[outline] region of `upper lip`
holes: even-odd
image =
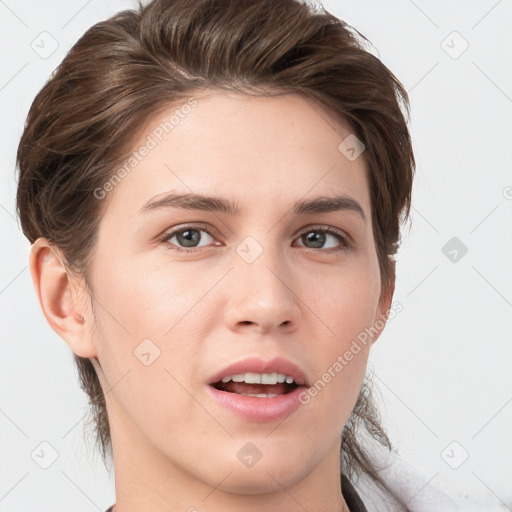
[[[231,375],[249,373],[271,373],[275,372],[287,375],[293,378],[295,383],[300,386],[308,386],[306,375],[297,365],[281,357],[277,357],[267,360],[252,357],[238,361],[225,367],[221,370],[217,372],[208,379],[208,384],[212,384],[220,381],[223,377]]]

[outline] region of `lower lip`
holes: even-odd
[[[298,409],[301,404],[298,397],[305,388],[304,386],[299,386],[289,393],[271,397],[254,397],[218,390],[212,386],[208,386],[210,395],[223,407],[248,420],[255,422],[269,422],[282,420]]]

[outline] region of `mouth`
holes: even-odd
[[[292,393],[300,387],[308,387],[306,374],[294,363],[281,357],[276,357],[270,360],[266,360],[252,357],[232,364],[212,375],[208,381],[209,385],[219,391],[235,394],[262,398],[267,397],[273,397]]]
[[[219,391],[260,398],[268,398],[287,394],[292,392],[299,387],[292,377],[285,374],[274,372],[261,374],[253,373],[238,374],[226,376],[210,385]]]
[[[282,358],[277,358],[267,361],[256,358],[250,358],[230,365],[213,375],[207,382],[210,396],[219,406],[242,419],[252,422],[260,422],[265,423],[281,421],[299,409],[302,403],[299,397],[309,385],[305,373],[295,364]]]

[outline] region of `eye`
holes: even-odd
[[[341,250],[349,248],[350,245],[346,237],[337,230],[333,228],[314,228],[303,233],[297,240],[301,241],[303,246],[312,249],[333,249]]]
[[[182,226],[182,227],[166,233],[161,237],[161,241],[169,245],[171,249],[180,252],[194,252],[195,249],[211,245],[215,239],[208,230],[200,227],[188,226]],[[348,238],[335,228],[312,228],[305,232],[297,239],[302,243],[299,245],[313,250],[322,249],[332,251],[349,249],[350,245]],[[212,245],[221,245],[219,242]]]
[[[176,245],[176,247],[170,247],[174,250],[181,251],[186,251],[186,249],[193,249],[207,245],[213,241],[214,239],[210,233],[205,229],[201,229],[197,227],[186,226],[179,229],[166,233],[162,238],[161,241],[172,245]]]

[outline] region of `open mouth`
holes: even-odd
[[[212,376],[209,383],[212,398],[221,406],[229,410],[240,417],[253,422],[269,422],[278,421],[286,417],[299,408],[301,404],[299,397],[300,391],[308,386],[305,374],[297,366],[275,357],[271,362],[265,362],[261,360],[250,360],[230,366]]]
[[[249,358],[230,365],[212,375],[208,382],[210,389],[223,393],[216,393],[218,399],[223,403],[242,404],[246,407],[252,406],[260,408],[263,404],[267,409],[270,405],[270,401],[274,405],[293,403],[301,388],[309,387],[305,373],[295,364],[281,357],[276,357],[267,361],[257,358]],[[257,401],[242,400],[242,396],[247,397],[256,397],[262,399],[261,404]],[[276,397],[275,400],[269,401],[263,399]],[[237,402],[236,394],[241,398]]]
[[[224,382],[221,381],[223,380],[210,384],[218,390],[247,396],[262,397],[272,397],[287,394],[293,391],[298,387],[296,383],[285,383],[287,382],[272,384],[262,384],[242,382],[232,382],[234,381]]]

